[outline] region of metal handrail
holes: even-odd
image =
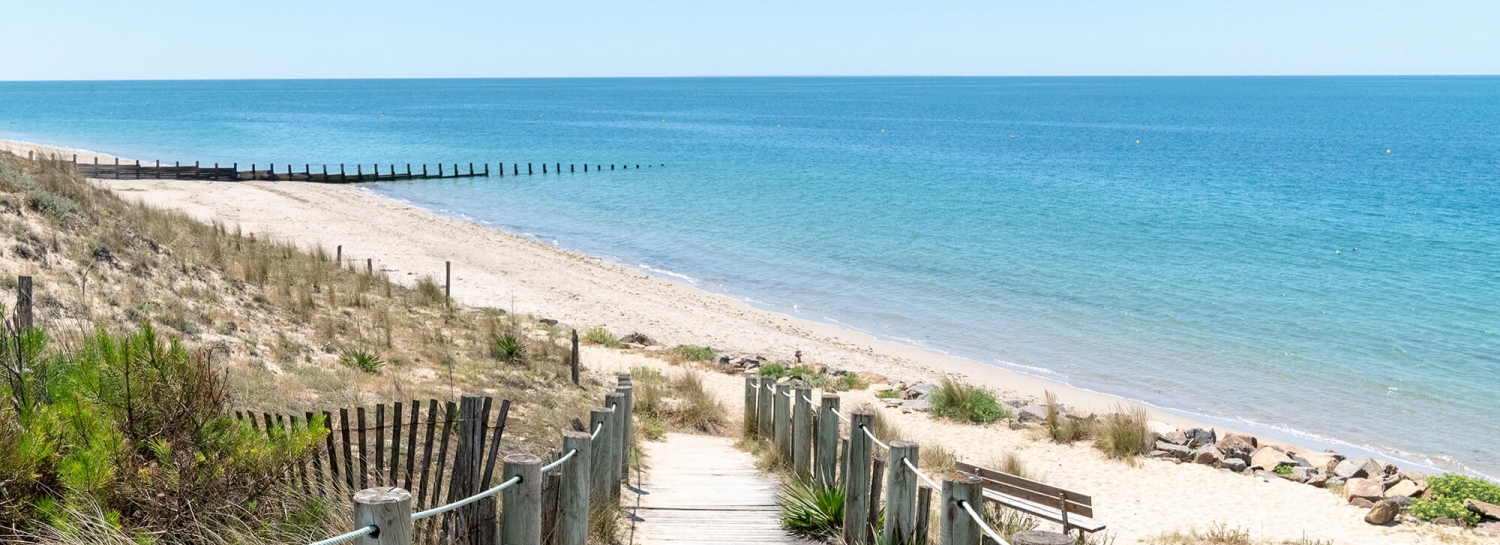
[[[1009,545],[1009,543],[998,535],[973,509],[969,502],[961,500],[959,503],[976,523],[981,527],[983,531],[987,533],[991,539],[1002,545]]]
[[[314,542],[308,545],[332,545],[340,543],[364,536],[373,533],[379,529],[374,525],[370,525],[344,534],[319,541]]]

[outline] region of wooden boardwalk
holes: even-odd
[[[640,500],[633,544],[701,543],[724,544],[810,544],[780,529],[776,499],[779,488],[777,480],[756,470],[751,455],[735,448],[729,438],[671,433],[664,442],[644,442],[649,468],[640,491]]]

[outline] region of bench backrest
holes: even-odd
[[[994,470],[962,462],[957,462],[957,471],[981,477],[983,488],[1053,508],[1065,507],[1065,513],[1093,518],[1092,499],[1086,495]]]

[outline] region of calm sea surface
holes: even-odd
[[[0,137],[80,147],[149,160],[295,164],[416,163],[536,163],[536,176],[370,184],[378,193],[655,272],[766,307],[1312,444],[1500,476],[1500,78],[801,78],[797,79],[656,79],[0,83]],[[542,163],[605,164],[606,172],[540,175]]]

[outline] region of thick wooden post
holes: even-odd
[[[753,437],[757,423],[757,411],[756,411],[758,399],[757,393],[760,387],[760,377],[747,375],[745,379],[744,404],[742,422],[742,434],[748,437]]]
[[[848,545],[859,545],[869,543],[870,523],[869,516],[870,506],[873,499],[869,497],[871,477],[872,449],[873,445],[869,438],[860,428],[873,426],[874,413],[862,410],[851,413],[846,477],[843,534],[843,542]]]
[[[579,373],[580,369],[579,362],[579,343],[577,331],[574,328],[571,332],[571,342],[572,346],[571,359],[571,378],[575,386],[579,385]]]
[[[606,395],[606,406],[615,408],[611,415],[610,432],[610,445],[608,465],[608,493],[611,501],[618,502],[620,494],[620,483],[623,475],[624,433],[624,418],[626,417],[624,399],[624,394],[617,392]]]
[[[350,542],[361,545],[409,545],[413,544],[412,495],[404,489],[392,487],[377,487],[360,491],[354,494],[353,512],[354,526],[358,528],[374,525],[378,531]]]
[[[762,439],[768,439],[772,438],[773,408],[772,398],[775,394],[774,379],[762,376],[760,388],[757,392],[757,424],[758,436]]]
[[[542,480],[540,472],[541,459],[531,454],[511,454],[504,458],[502,478],[508,480],[515,476],[521,476],[521,481],[503,491],[502,502],[501,545],[540,545],[542,528],[541,519]]]
[[[962,504],[967,503],[978,512],[982,501],[981,478],[961,473],[956,477],[944,477],[942,483],[940,526],[940,540],[942,545],[968,545],[979,543],[981,538],[981,531],[977,522],[967,513]]]
[[[591,504],[597,506],[603,506],[608,504],[610,497],[609,488],[610,464],[611,458],[612,412],[606,407],[591,410],[590,421],[588,429],[592,436],[594,429],[599,428],[598,435],[592,439],[590,464],[590,494]]]
[[[811,479],[812,445],[813,439],[811,405],[809,401],[812,390],[806,386],[793,390],[793,400],[791,440],[792,455],[791,459],[794,473],[798,478],[806,481]]]
[[[17,300],[15,310],[15,325],[17,329],[23,331],[34,327],[33,316],[33,276],[23,275],[17,278]]]
[[[836,413],[840,405],[840,399],[838,395],[825,393],[821,398],[821,404],[819,412],[818,433],[816,455],[816,476],[819,482],[827,486],[833,486],[837,481],[838,459],[838,448],[840,437],[840,421]]]
[[[563,464],[561,486],[559,490],[558,511],[557,545],[586,545],[588,533],[588,518],[589,514],[591,439],[587,432],[565,431],[563,435],[563,451],[565,455],[569,452],[577,451],[572,458]]]
[[[902,460],[909,460],[913,466],[920,467],[918,463],[919,447],[917,443],[897,440],[890,443],[885,486],[885,514],[882,543],[915,543],[916,489],[918,485],[918,477]]]
[[[629,373],[619,373],[617,391],[622,394],[623,410],[622,420],[621,467],[621,475],[624,481],[628,483],[630,462],[633,448],[633,387]]]
[[[779,383],[776,390],[773,401],[773,421],[774,442],[784,464],[790,464],[792,459],[791,436],[790,393],[792,389],[789,383]]]

